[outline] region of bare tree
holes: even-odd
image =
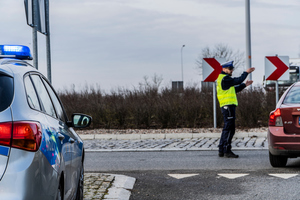
[[[233,60],[235,69],[237,69],[245,64],[245,59],[244,52],[240,52],[239,50],[235,51],[234,51],[227,45],[220,43],[216,45],[215,44],[214,48],[207,47],[203,48],[201,53],[196,61],[197,69],[199,69],[200,75],[202,75],[202,62],[203,58],[224,58],[227,60],[225,61]]]
[[[163,79],[162,75],[158,75],[155,73],[152,78],[152,82],[151,83],[148,79],[150,78],[147,76],[145,76],[143,77],[144,81],[139,83],[139,87],[140,91],[147,91],[152,89],[156,89],[154,90],[158,91],[161,84],[163,80]]]

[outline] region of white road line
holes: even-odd
[[[297,176],[299,174],[270,174],[268,175],[272,176],[285,179],[289,179],[289,178]]]
[[[217,174],[220,176],[230,179],[234,179],[249,175],[250,174]]]
[[[189,177],[191,177],[199,175],[200,174],[167,174],[170,176],[177,179],[181,179]]]

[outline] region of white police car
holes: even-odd
[[[83,143],[79,136],[75,132],[72,127],[83,128],[89,126],[92,120],[90,116],[82,114],[73,114],[72,121],[69,121],[60,100],[53,89],[51,85],[43,75],[24,60],[32,59],[29,48],[25,46],[15,45],[0,45],[0,199],[7,200],[17,200],[26,199],[30,200],[63,199],[83,199],[84,152]]]

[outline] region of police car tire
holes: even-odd
[[[82,162],[82,164],[80,174],[79,181],[78,179],[78,184],[76,196],[76,200],[83,200],[83,196],[84,180],[84,166]]]
[[[58,188],[56,200],[62,200],[63,199],[63,195],[62,197],[63,193],[61,185],[61,183]]]

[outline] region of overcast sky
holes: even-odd
[[[68,88],[74,83],[78,90],[86,85],[98,85],[107,92],[118,87],[124,87],[130,89],[142,82],[144,76],[152,77],[156,74],[163,77],[163,86],[170,86],[172,81],[181,81],[181,46],[186,45],[183,49],[183,70],[185,86],[201,82],[202,78],[196,68],[195,62],[204,47],[212,47],[220,43],[226,44],[234,50],[246,51],[245,22],[245,0],[112,0],[50,0],[50,23],[52,58],[52,81],[55,88],[61,90]],[[252,51],[252,66],[257,68],[252,76],[255,84],[261,85],[264,73],[264,56],[272,56],[276,54],[293,58],[299,57],[300,49],[300,0],[251,0],[251,29]],[[26,20],[23,0],[1,0],[0,5],[1,21],[0,44],[17,44],[28,45],[32,50],[32,29],[27,25]],[[46,44],[44,35],[38,33],[39,69],[46,77]]]

